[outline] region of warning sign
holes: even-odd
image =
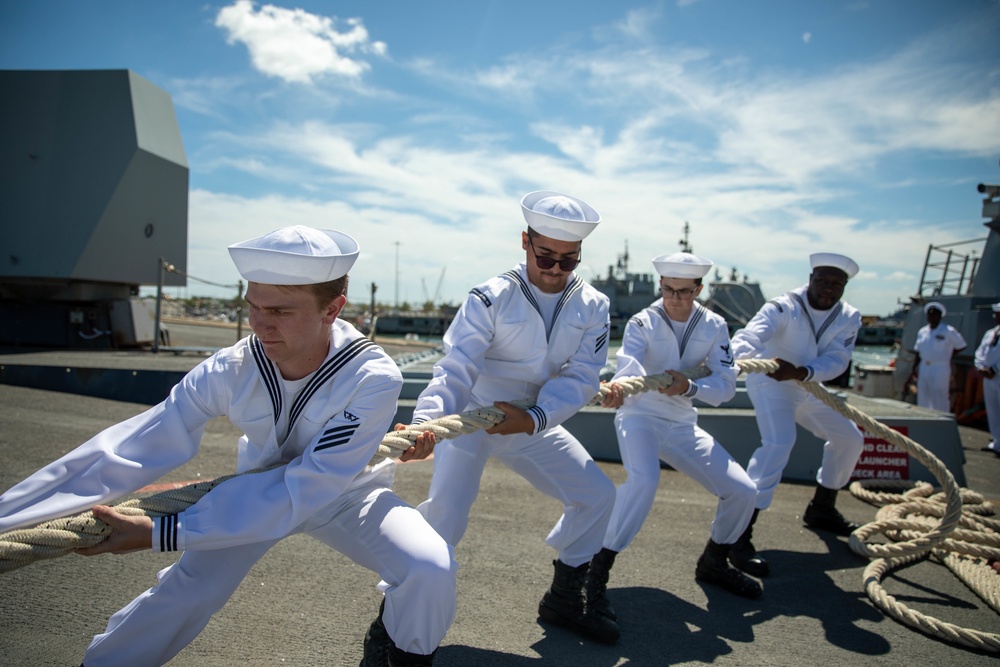
[[[882,480],[909,480],[909,455],[900,447],[864,431],[864,447],[861,455],[851,476],[851,480],[863,480],[867,479]],[[908,426],[896,426],[890,428],[904,435],[908,435]]]

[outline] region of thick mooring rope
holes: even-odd
[[[914,611],[885,592],[880,582],[889,572],[930,555],[945,564],[990,606],[1000,612],[995,572],[987,564],[990,559],[1000,559],[1000,522],[985,518],[993,511],[979,495],[959,488],[951,473],[936,456],[909,438],[885,426],[852,407],[815,382],[799,382],[811,394],[870,433],[896,445],[924,464],[941,484],[943,492],[933,494],[927,483],[909,484],[913,488],[902,494],[869,491],[863,483],[855,482],[850,487],[853,494],[873,504],[884,505],[873,522],[857,529],[848,542],[857,554],[873,559],[864,572],[865,591],[876,606],[888,615],[924,633],[983,650],[1000,651],[1000,635],[961,628]],[[40,560],[57,557],[101,542],[111,532],[109,527],[90,513],[54,520],[32,528],[0,534],[0,574]],[[370,464],[396,457],[411,446],[424,431],[431,431],[440,441],[495,426],[505,418],[502,410],[490,406],[417,424],[386,434]],[[227,476],[119,503],[114,507],[123,513],[159,516],[181,512],[210,490],[235,475]],[[668,374],[616,379],[626,396],[670,387],[674,378]],[[769,373],[779,368],[775,360],[743,360],[738,362],[743,373]],[[683,372],[690,379],[707,376],[708,370],[703,366]],[[605,384],[589,405],[600,404],[609,390]],[[877,544],[868,540],[882,532],[894,542]],[[521,408],[531,407],[532,401],[511,402]]]
[[[110,527],[89,511],[81,514],[52,520],[31,528],[19,529],[0,534],[0,574],[28,565],[35,561],[54,558],[68,554],[77,549],[93,546],[107,538],[111,531]],[[424,431],[432,431],[438,439],[452,439],[464,434],[490,428],[505,419],[503,411],[493,406],[481,408],[443,417],[386,434],[369,465],[373,465],[387,458],[396,458],[412,445]],[[165,491],[150,496],[129,499],[113,506],[124,514],[156,517],[179,513],[197,501],[217,485],[235,476],[234,474]],[[673,380],[668,373],[643,377],[624,378],[619,381],[627,395],[669,387]],[[709,372],[703,367],[684,372],[688,378],[705,377]],[[599,404],[608,391],[605,385],[589,404]],[[534,404],[530,401],[512,401],[517,407],[528,408]],[[275,467],[271,466],[237,474],[248,474]]]
[[[1000,614],[1000,579],[989,563],[1000,559],[1000,522],[992,518],[994,507],[980,495],[967,489],[961,489],[962,511],[956,526],[947,536],[922,550],[905,549],[903,555],[888,555],[897,544],[882,545],[887,556],[874,558],[864,570],[863,579],[866,592],[873,603],[887,615],[926,634],[983,651],[1000,652],[1000,635],[958,626],[920,612],[899,601],[884,589],[882,581],[888,574],[900,568],[929,558],[946,566],[971,590],[996,612]],[[877,512],[875,521],[863,526],[851,535],[851,547],[880,533],[900,544],[911,543],[934,530],[947,510],[946,497],[941,493],[935,493],[931,485],[924,482],[852,482],[850,489],[855,496],[881,508]],[[894,488],[901,489],[899,493],[890,492]]]
[[[959,487],[952,474],[936,456],[913,440],[887,427],[842,401],[817,383],[801,382],[803,387],[826,404],[857,424],[865,431],[898,446],[925,465],[942,487],[941,493],[934,493],[930,484],[907,482],[912,491],[900,495],[868,491],[869,487],[891,488],[883,482],[853,482],[849,488],[854,495],[873,504],[886,506],[879,510],[875,521],[862,526],[849,537],[850,548],[860,555],[872,559],[862,575],[865,591],[874,604],[887,615],[928,635],[985,651],[1000,652],[1000,635],[960,627],[913,610],[887,593],[880,582],[892,571],[930,556],[949,567],[968,587],[996,611],[1000,612],[1000,580],[988,562],[1000,558],[1000,522],[985,517],[993,512],[992,506],[979,494]],[[777,371],[777,363],[771,360],[740,361],[741,370],[749,373]],[[894,542],[876,543],[868,541],[881,532]]]

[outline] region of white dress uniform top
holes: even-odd
[[[919,406],[946,412],[951,412],[949,391],[950,387],[952,359],[954,352],[962,350],[968,345],[963,336],[954,327],[943,322],[939,322],[938,326],[933,328],[928,324],[918,329],[914,350],[920,355],[917,382],[917,401]],[[924,305],[925,312],[932,308],[938,309],[944,317],[947,313],[945,307],[936,301]]]
[[[724,319],[695,302],[691,316],[686,322],[671,321],[659,300],[631,318],[626,325],[622,345],[617,354],[618,366],[614,379],[690,369],[705,364],[712,374],[690,382],[691,387],[684,395],[670,396],[653,391],[627,397],[615,420],[618,441],[628,479],[617,488],[615,506],[604,543],[605,547],[617,552],[628,546],[640,529],[653,503],[660,476],[660,460],[694,479],[720,499],[711,530],[711,539],[720,544],[733,544],[747,526],[754,509],[756,487],[744,470],[712,436],[697,425],[697,411],[692,402],[693,396],[715,407],[734,397],[737,371],[731,353],[728,329]]]
[[[596,396],[599,390],[599,372],[606,362],[609,330],[608,298],[572,273],[563,292],[556,295],[550,322],[540,301],[548,296],[530,284],[524,263],[474,288],[444,335],[445,356],[435,364],[432,380],[418,398],[413,419],[414,423],[491,405],[496,401],[534,400],[535,406],[528,410],[535,423],[534,434],[492,435],[482,430],[436,444],[434,470],[428,499],[417,507],[449,544],[456,545],[466,530],[469,510],[478,493],[481,474],[491,455],[530,481],[537,489],[562,501],[565,511],[546,541],[559,552],[559,559],[571,567],[587,562],[600,549],[615,489],[584,448],[561,424]]]
[[[746,470],[758,488],[757,508],[765,509],[769,506],[796,439],[796,421],[825,440],[821,467],[817,474],[817,483],[826,488],[839,489],[847,483],[863,447],[863,436],[854,423],[827,406],[794,381],[779,382],[761,373],[749,374],[746,383],[748,393],[754,405],[762,442],[751,458]],[[783,359],[807,370],[807,381],[821,382],[835,379],[847,369],[861,323],[859,310],[842,301],[824,312],[809,306],[806,285],[768,302],[731,340],[735,359]]]
[[[988,425],[993,439],[990,447],[995,451],[1000,451],[1000,324],[985,333],[975,353],[974,361],[975,367],[981,371],[991,371],[995,374],[991,378],[983,377],[984,400],[986,407]],[[1000,303],[992,304],[993,313],[1000,313]]]
[[[448,546],[418,514],[391,491],[395,464],[389,461],[367,466],[392,421],[403,378],[393,360],[348,323],[338,319],[331,326],[329,352],[317,371],[299,381],[285,381],[254,334],[218,352],[190,371],[161,404],[105,430],[0,496],[0,532],[79,512],[138,490],[196,456],[206,422],[224,415],[245,434],[238,441],[239,472],[282,462],[287,465],[226,480],[181,513],[153,520],[153,550],[184,552],[178,562],[158,573],[158,583],[112,617],[105,633],[94,637],[83,662],[89,667],[164,664],[185,647],[222,607],[250,569],[274,543],[293,533],[307,533],[382,576],[386,602],[385,624],[398,647],[416,653],[430,654],[444,637],[454,617],[456,564]],[[245,276],[261,275],[238,264]]]

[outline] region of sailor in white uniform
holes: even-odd
[[[761,584],[729,565],[728,552],[749,524],[754,508],[757,488],[744,470],[712,436],[698,425],[694,397],[716,407],[734,397],[738,370],[732,357],[727,321],[695,301],[703,288],[702,280],[713,264],[688,252],[679,252],[651,260],[660,277],[661,298],[631,318],[626,326],[621,347],[617,354],[618,366],[602,405],[620,408],[615,419],[617,438],[628,479],[617,488],[615,505],[601,552],[593,560],[589,575],[593,588],[603,590],[617,553],[629,545],[641,528],[653,504],[660,477],[660,460],[694,479],[719,499],[707,546],[697,562],[696,578],[750,599],[761,596]],[[670,386],[658,392],[645,392],[625,398],[617,379],[643,376],[668,372],[674,380]],[[680,371],[704,365],[712,372],[706,377],[690,381]]]
[[[450,545],[456,545],[466,531],[470,509],[478,493],[481,476],[488,459],[492,456],[525,478],[540,491],[562,502],[563,513],[545,541],[557,551],[554,581],[539,605],[540,617],[600,641],[613,642],[620,636],[614,620],[588,611],[583,589],[589,563],[600,548],[614,501],[614,487],[578,440],[560,425],[599,393],[599,372],[607,361],[609,326],[609,299],[572,272],[580,262],[582,241],[601,222],[598,212],[580,199],[556,192],[542,191],[527,194],[520,204],[529,229],[520,235],[526,261],[472,289],[444,336],[445,356],[435,364],[432,380],[416,401],[414,424],[493,404],[505,412],[505,419],[494,427],[437,443],[434,452],[434,470],[427,500],[417,508]],[[416,444],[434,443],[433,433],[425,430]],[[526,411],[509,403],[517,399],[535,403]]]
[[[730,551],[730,562],[752,575],[767,576],[770,567],[751,545],[752,527],[760,511],[769,507],[796,440],[796,422],[825,440],[822,463],[817,474],[817,491],[802,517],[805,525],[847,536],[859,525],[845,519],[835,507],[837,491],[847,484],[863,448],[863,434],[853,422],[825,404],[793,380],[820,382],[836,379],[848,368],[861,322],[859,311],[841,299],[847,283],[858,271],[857,263],[845,256],[833,253],[818,253],[810,256],[811,271],[809,283],[770,301],[732,338],[735,359],[776,359],[780,369],[769,374],[753,373],[745,380],[748,394],[754,406],[762,444],[751,457],[746,470],[758,488],[756,508],[749,527]]]
[[[955,354],[966,347],[966,342],[958,330],[941,320],[947,313],[945,306],[938,302],[928,302],[924,307],[928,323],[918,330],[914,348],[917,355],[914,364],[914,369],[917,376],[917,402],[919,406],[946,412],[951,412],[950,388],[952,361]]]
[[[428,665],[454,618],[456,565],[450,548],[420,515],[392,492],[394,462],[368,465],[390,425],[403,380],[393,360],[349,324],[337,318],[346,301],[347,273],[359,254],[357,243],[346,234],[296,225],[230,247],[231,256],[248,285],[246,298],[252,335],[216,353],[189,372],[161,404],[104,431],[0,496],[0,532],[90,509],[114,529],[109,538],[81,554],[122,553],[143,549],[184,552],[176,563],[158,573],[159,583],[111,617],[105,633],[95,636],[84,657],[86,667],[157,665],[166,663],[192,641],[270,547],[292,533],[307,533],[383,577],[384,625],[393,645],[384,665]],[[237,471],[286,464],[224,481],[184,511],[160,518],[126,516],[103,504],[149,484],[196,456],[205,423],[223,415],[244,432],[238,443]]]
[[[974,363],[983,378],[984,399],[988,424],[993,440],[986,448],[1000,456],[1000,301],[991,305],[996,326],[988,330],[984,335],[975,353]]]

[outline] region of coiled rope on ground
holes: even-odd
[[[939,459],[921,445],[847,404],[816,382],[799,382],[808,392],[873,435],[896,445],[925,465],[943,487],[937,494],[925,482],[905,483],[910,489],[901,494],[871,491],[868,484],[854,481],[849,488],[856,497],[882,507],[874,521],[861,527],[849,537],[850,549],[872,560],[862,575],[866,592],[876,606],[891,617],[926,634],[982,650],[1000,652],[1000,635],[961,628],[910,609],[885,591],[880,582],[891,571],[930,556],[946,564],[965,584],[1000,614],[1000,589],[989,561],[1000,559],[1000,522],[986,517],[993,514],[992,506],[979,495],[959,487],[951,473]],[[102,542],[111,528],[90,513],[53,520],[34,527],[0,534],[0,574],[39,560],[53,558]],[[502,410],[490,406],[436,419],[386,434],[370,464],[398,456],[412,445],[423,431],[431,431],[439,439],[450,439],[496,425],[505,418]],[[114,504],[115,509],[125,514],[159,516],[181,512],[219,484],[236,475],[230,475]],[[616,379],[626,396],[670,387],[674,378],[667,373]],[[746,373],[770,373],[779,367],[775,360],[739,360],[740,370]],[[710,372],[704,366],[683,371],[690,380],[706,376]],[[609,390],[604,384],[589,405],[600,404]],[[881,544],[869,541],[880,533],[893,541]],[[526,408],[534,404],[529,401],[513,401],[514,406]],[[880,488],[894,487],[880,481]],[[237,474],[250,474],[260,469]]]
[[[888,593],[881,582],[892,571],[930,556],[945,564],[964,583],[989,606],[1000,614],[1000,579],[989,563],[1000,558],[1000,522],[986,517],[994,513],[992,505],[979,494],[959,487],[952,474],[937,457],[918,443],[847,404],[816,382],[800,382],[802,386],[814,396],[855,423],[866,432],[897,446],[926,466],[943,488],[936,494],[927,482],[904,482],[900,487],[913,487],[904,494],[870,491],[871,487],[891,488],[883,482],[853,482],[848,488],[856,497],[876,505],[886,505],[877,512],[875,521],[862,526],[851,534],[848,543],[854,552],[872,560],[863,572],[863,583],[869,599],[885,614],[928,635],[988,652],[1000,652],[1000,635],[961,627],[935,618],[910,608]],[[774,360],[748,360],[739,362],[742,371],[750,373],[778,370]],[[882,533],[893,542],[877,543],[869,540]]]

